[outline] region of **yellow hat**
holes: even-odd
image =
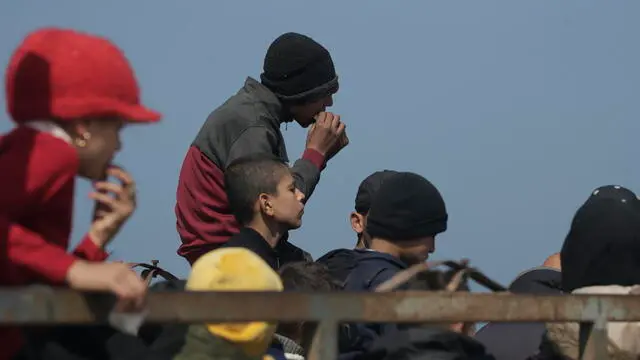
[[[243,248],[223,248],[209,252],[201,257],[194,263],[185,288],[190,291],[282,291],[283,287],[280,277],[266,262],[250,250]],[[276,324],[264,322],[251,322],[249,323],[223,323],[207,324],[208,331],[212,334],[223,338],[238,345],[249,355],[263,355],[270,344],[276,328]]]

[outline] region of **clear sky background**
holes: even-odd
[[[126,129],[118,161],[133,173],[139,185],[139,209],[113,244],[113,260],[146,261],[157,258],[166,269],[185,277],[188,263],[175,253],[180,242],[175,230],[174,202],[177,179],[184,154],[208,113],[240,88],[247,76],[258,77],[268,43],[285,31],[305,32],[330,49],[340,77],[340,89],[333,108],[347,124],[351,144],[330,162],[306,210],[303,227],[292,234],[292,241],[317,257],[334,248],[354,246],[355,238],[348,222],[358,184],[367,175],[381,169],[410,170],[424,175],[442,191],[450,216],[449,230],[437,238],[435,258],[470,258],[473,264],[505,284],[522,270],[542,263],[543,259],[560,248],[574,212],[597,185],[620,184],[640,192],[637,155],[640,150],[640,69],[640,2],[632,0],[606,1],[505,1],[253,1],[168,0],[50,1],[4,0],[0,2],[0,67],[5,68],[11,53],[28,31],[47,25],[70,27],[108,36],[124,49],[137,72],[145,103],[163,112],[163,122],[155,126]],[[74,242],[88,229],[93,204],[87,198],[89,187],[82,180],[77,187]],[[293,123],[284,132],[291,160],[302,153],[306,133]],[[0,131],[10,130],[12,124],[4,111],[0,116]]]

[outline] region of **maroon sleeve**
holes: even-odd
[[[316,150],[307,148],[304,152],[301,159],[305,159],[309,161],[314,165],[316,166],[318,170],[323,170],[326,165],[326,161],[325,156],[320,153]]]
[[[181,168],[176,196],[176,204],[175,209],[177,221],[176,226],[182,243],[178,250],[178,255],[185,257],[191,264],[205,253],[222,245],[233,235],[239,231],[239,227],[229,208],[224,186],[224,173],[214,163],[195,146],[191,146],[187,153]]]

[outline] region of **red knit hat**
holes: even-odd
[[[133,70],[121,50],[108,40],[104,38],[72,30],[56,28],[44,28],[31,33],[25,39],[12,56],[6,72],[6,91],[8,112],[16,123],[21,123],[36,120],[54,119],[68,120],[94,116],[117,116],[129,122],[157,122],[160,118],[160,114],[141,105],[138,85]]]

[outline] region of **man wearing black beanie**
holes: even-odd
[[[407,172],[402,172],[393,175],[382,184],[372,202],[368,216],[366,229],[371,238],[369,248],[363,251],[366,255],[360,257],[358,265],[347,278],[346,287],[352,290],[372,290],[380,284],[389,279],[396,273],[414,264],[426,261],[429,255],[435,248],[435,235],[446,231],[448,216],[443,198],[435,186],[418,174]]]
[[[399,272],[414,264],[426,261],[430,253],[435,250],[435,236],[447,230],[448,216],[443,198],[435,186],[422,176],[408,172],[401,172],[391,176],[382,183],[377,193],[373,198],[368,215],[366,230],[371,238],[368,249],[355,250],[361,254],[357,257],[358,263],[345,280],[345,291],[372,291]],[[372,334],[357,343],[363,348],[351,350],[356,351],[365,349],[376,337],[397,329],[396,324],[367,324],[361,325],[360,334]]]
[[[182,241],[178,253],[192,263],[205,253],[219,247],[240,230],[229,207],[224,188],[224,172],[227,166],[236,159],[264,153],[278,157],[285,162],[289,160],[279,125],[296,120],[304,128],[311,126],[307,138],[306,148],[301,158],[294,163],[292,170],[297,188],[309,199],[319,180],[321,171],[329,160],[348,144],[345,128],[338,115],[326,112],[326,108],[333,105],[333,96],[339,89],[338,79],[331,56],[326,48],[307,36],[296,33],[285,33],[273,41],[265,55],[263,70],[259,81],[249,77],[239,91],[211,113],[191,145],[184,160],[179,178],[176,207],[177,229]]]
[[[363,180],[359,185],[355,200],[354,210],[350,214],[350,220],[352,228],[357,235],[357,241],[355,249],[365,249],[369,246],[370,240],[370,236],[365,230],[372,199],[378,191],[383,182],[398,172],[391,170],[383,170],[374,172]],[[335,279],[342,284],[353,268],[356,266],[359,253],[352,249],[340,248],[328,252],[316,261],[327,266],[330,272]]]

